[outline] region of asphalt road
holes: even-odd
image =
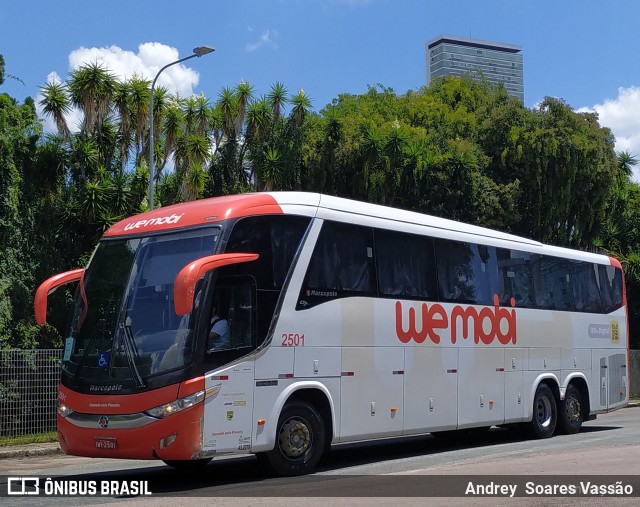
[[[443,441],[430,436],[338,447],[322,459],[315,474],[296,478],[274,478],[267,475],[253,456],[246,456],[216,459],[200,473],[179,473],[159,462],[79,458],[59,455],[0,460],[0,476],[70,477],[82,481],[103,481],[109,479],[142,480],[147,482],[152,495],[133,497],[125,495],[101,497],[12,497],[0,499],[1,505],[116,505],[201,505],[205,503],[219,505],[464,505],[533,505],[538,506],[637,505],[640,492],[640,408],[634,407],[599,416],[598,420],[585,423],[582,433],[543,440],[529,440],[512,432],[495,428],[479,439],[462,442]],[[505,498],[501,496],[472,496],[465,494],[468,487],[516,486],[521,493],[528,481],[535,488],[550,482],[563,486],[591,483],[614,483],[618,480],[634,486],[635,498],[567,497],[533,497]]]

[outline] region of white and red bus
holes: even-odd
[[[218,197],[161,208],[118,222],[105,233],[86,267],[57,275],[42,283],[34,299],[37,322],[46,322],[47,294],[62,284],[79,281],[65,340],[57,418],[60,446],[69,455],[160,460],[178,468],[205,464],[213,457],[235,453],[256,453],[278,474],[301,474],[312,470],[324,451],[334,444],[502,425],[525,425],[538,438],[579,431],[584,420],[628,404],[628,329],[623,275],[620,263],[611,257],[545,245],[535,241],[440,218],[318,194],[277,192]],[[228,345],[213,349],[209,339],[214,308],[227,321]]]

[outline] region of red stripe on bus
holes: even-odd
[[[177,229],[197,225],[217,222],[228,219],[249,216],[272,214],[283,214],[283,210],[273,196],[269,194],[242,194],[209,198],[163,207],[121,220],[108,229],[104,236],[106,237],[154,232],[162,230]]]

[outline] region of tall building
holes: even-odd
[[[467,38],[441,35],[427,42],[426,49],[427,85],[432,79],[443,76],[454,76],[468,74],[472,76],[479,71],[490,83],[503,83],[509,95],[524,100],[523,59],[520,46]]]

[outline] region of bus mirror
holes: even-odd
[[[175,280],[174,287],[174,303],[176,314],[180,316],[187,314],[192,310],[194,299],[195,286],[198,280],[207,272],[223,266],[253,261],[258,259],[259,255],[254,253],[228,253],[203,257],[195,260],[185,266],[178,274]]]
[[[34,307],[36,320],[39,325],[44,325],[46,321],[47,301],[48,295],[60,286],[63,285],[80,280],[85,272],[85,268],[79,268],[55,275],[49,278],[42,283],[37,290],[34,300]]]

